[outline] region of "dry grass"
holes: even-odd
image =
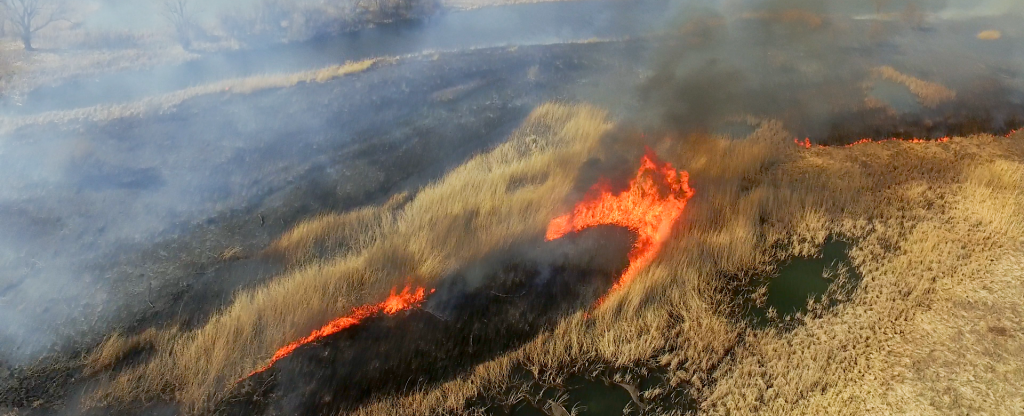
[[[229,93],[238,94],[249,94],[269,89],[288,88],[303,83],[324,83],[337,78],[365,71],[376,65],[392,63],[393,59],[372,58],[319,69],[290,74],[266,75],[227,80],[186,89],[125,104],[103,105],[71,110],[47,112],[38,115],[12,118],[0,118],[0,133],[8,132],[25,125],[50,123],[66,123],[80,121],[104,122],[127,117],[140,117],[169,111],[187,100],[204,95]]]
[[[392,196],[383,206],[370,206],[343,213],[324,213],[299,223],[277,239],[265,250],[264,254],[280,259],[289,266],[305,265],[317,259],[331,258],[364,250],[380,239],[383,232],[393,226],[395,218],[395,210],[405,204],[410,197],[406,192]]]
[[[956,96],[955,92],[939,84],[926,81],[907,75],[901,73],[889,66],[882,66],[874,70],[874,76],[904,85],[917,97],[919,102],[926,107],[933,108],[943,103],[953,100]]]
[[[1002,33],[997,30],[984,30],[986,31],[979,32],[976,39],[983,40],[997,40],[1002,38]]]
[[[765,122],[746,140],[701,136],[667,139],[655,147],[660,156],[689,171],[697,193],[659,257],[625,289],[611,295],[599,310],[573,315],[522,348],[477,366],[469,374],[427,390],[368,404],[357,415],[409,415],[467,413],[467,399],[484,395],[499,399],[513,383],[511,370],[520,365],[548,381],[595,366],[668,368],[670,382],[660,390],[688,389],[706,414],[932,414],[965,413],[1019,414],[1024,400],[1024,366],[1019,357],[1024,348],[1024,272],[1020,266],[1024,251],[1024,143],[1020,136],[955,138],[945,143],[888,142],[844,148],[799,149],[779,123]],[[405,207],[386,215],[373,210],[310,220],[282,237],[274,247],[300,265],[259,290],[243,294],[204,327],[157,345],[153,361],[120,373],[97,397],[102,403],[172,397],[199,413],[223,393],[228,382],[261,365],[274,349],[358,304],[379,299],[390,286],[408,277],[424,283],[501,247],[541,235],[549,219],[566,208],[564,199],[582,162],[602,151],[594,143],[609,126],[603,113],[592,108],[549,104],[538,108],[505,145],[475,158],[416,195]],[[817,308],[797,318],[801,324],[793,331],[751,329],[740,317],[734,290],[755,275],[769,273],[785,257],[813,254],[830,234],[855,242],[850,255],[862,280],[850,300],[833,309]],[[360,241],[356,235],[366,231],[369,240],[323,259],[316,248],[336,232],[338,241]]]
[[[690,169],[698,193],[659,260],[626,290],[613,296],[591,321],[578,315],[565,321],[559,328],[501,359],[478,366],[473,374],[430,391],[369,405],[360,415],[464,413],[465,400],[481,392],[496,395],[506,387],[512,367],[522,364],[540,374],[576,372],[590,363],[629,367],[655,364],[671,368],[673,387],[690,389],[707,414],[844,414],[985,412],[1010,415],[1020,411],[1022,365],[1015,352],[1022,348],[1021,269],[1022,209],[1022,142],[985,136],[937,144],[884,143],[860,148],[817,149],[796,153],[783,144],[789,135],[769,123],[743,142],[697,137],[661,147],[662,154],[676,153],[674,161]],[[742,271],[768,271],[780,258],[812,252],[831,233],[858,241],[851,255],[864,279],[851,301],[835,309],[808,314],[797,331],[753,330],[738,320],[728,288],[740,282],[725,279]]]
[[[234,261],[243,259],[247,257],[244,251],[241,247],[235,246],[230,246],[222,251],[217,257],[217,261],[225,262]]]
[[[604,112],[590,107],[547,103],[534,111],[506,143],[487,154],[477,156],[422,191],[402,209],[393,214],[355,213],[351,218],[327,217],[302,224],[275,244],[275,250],[299,260],[326,235],[317,226],[343,230],[380,227],[363,249],[298,267],[257,290],[240,294],[231,306],[215,315],[202,329],[178,335],[173,341],[158,345],[154,359],[144,365],[124,371],[93,397],[96,402],[123,402],[173,397],[191,412],[201,412],[219,398],[231,382],[261,366],[277,348],[357,306],[384,297],[391,286],[411,279],[426,283],[499,247],[543,235],[548,218],[563,208],[560,196],[570,192],[577,172],[609,125]],[[364,218],[378,216],[383,219],[375,226]],[[460,238],[471,234],[480,238]]]
[[[804,28],[809,29],[820,29],[827,21],[825,16],[815,12],[799,9],[783,9],[785,10],[772,11],[752,12],[746,13],[741,16],[742,19],[762,20],[780,24],[787,26]]]
[[[82,372],[87,376],[95,375],[113,368],[132,354],[169,342],[175,331],[158,330],[151,328],[138,335],[127,337],[119,333],[115,333],[109,337],[90,354]]]

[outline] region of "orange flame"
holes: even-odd
[[[548,241],[560,238],[569,233],[600,225],[615,225],[625,227],[637,234],[636,242],[628,255],[629,265],[613,286],[613,291],[626,285],[645,267],[653,261],[694,192],[689,185],[688,172],[675,170],[670,163],[660,164],[649,149],[647,154],[642,159],[636,177],[631,180],[628,189],[616,195],[612,193],[609,182],[603,179],[593,186],[585,199],[577,204],[571,213],[550,220],[546,235]]]
[[[293,342],[277,350],[267,365],[249,374],[251,376],[269,369],[275,362],[289,355],[302,345],[313,342],[358,324],[366,318],[381,313],[388,315],[393,315],[401,311],[419,307],[426,298],[426,289],[421,287],[414,290],[411,286],[407,286],[400,292],[396,293],[397,287],[392,288],[389,297],[381,303],[355,307],[349,315],[334,319],[319,329],[314,331],[309,335],[299,340]],[[430,293],[435,292],[431,288]]]
[[[950,141],[949,136],[936,139],[928,139],[912,138],[908,139],[896,138],[892,138],[880,140],[875,140],[868,137],[843,146],[845,147],[852,147],[858,145],[870,143],[878,143],[892,141],[899,141],[911,143],[922,143],[933,142],[944,143]],[[794,140],[797,146],[807,149],[811,149],[813,147],[824,148],[829,146],[812,144],[808,137],[802,141],[796,137]]]

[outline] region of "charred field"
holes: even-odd
[[[5,148],[27,160],[10,172],[28,172],[42,159],[46,178],[20,183],[21,196],[0,202],[18,237],[0,243],[39,255],[4,258],[16,277],[0,282],[0,296],[32,296],[32,276],[74,270],[84,276],[25,306],[41,317],[0,335],[11,350],[0,356],[0,414],[314,415],[871,414],[1019,413],[1024,387],[1024,221],[1024,34],[1008,16],[944,19],[939,12],[870,14],[783,0],[720,9],[687,8],[668,27],[647,36],[416,54],[351,63],[359,68],[278,79],[251,79],[192,90],[186,98],[49,113],[5,122]],[[30,337],[32,327],[59,337]]]

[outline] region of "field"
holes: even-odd
[[[144,414],[562,415],[593,414],[1020,414],[1024,405],[1024,112],[1018,48],[1002,42],[1021,38],[1002,18],[909,25],[906,20],[858,19],[796,9],[723,15],[693,13],[671,31],[640,37],[380,57],[308,71],[225,80],[127,103],[3,118],[4,147],[28,161],[7,168],[17,179],[50,149],[59,149],[62,184],[43,188],[28,180],[0,190],[44,189],[21,199],[0,200],[0,211],[23,225],[2,247],[18,245],[62,260],[35,266],[12,256],[1,263],[20,271],[0,293],[28,293],[31,273],[59,264],[89,273],[66,284],[63,310],[32,304],[72,335],[34,363],[0,365],[0,414]],[[610,217],[673,218],[653,230],[603,225],[565,235],[551,231],[586,204],[636,191],[662,201],[680,197],[678,219],[643,201],[598,213]],[[631,278],[612,284],[644,243],[656,255]],[[89,248],[57,238],[69,233],[94,243]],[[1000,37],[975,36],[987,27],[1000,28]],[[110,289],[87,286],[98,279]],[[51,216],[67,223],[47,226]]]
[[[965,409],[990,411],[1021,400],[1019,353],[1020,301],[1021,182],[1023,175],[1021,137],[974,136],[941,143],[867,143],[848,148],[801,149],[777,123],[765,122],[748,138],[703,137],[671,138],[654,143],[660,155],[689,171],[697,194],[658,261],[589,316],[578,313],[524,347],[475,368],[469,378],[445,383],[419,394],[385,400],[363,407],[364,414],[426,414],[435,411],[466,411],[466,401],[480,395],[499,403],[512,381],[512,369],[520,365],[548,383],[602,366],[633,374],[666,367],[665,384],[643,393],[652,402],[670,389],[685,389],[707,413],[775,413],[796,414],[895,412],[942,413]],[[314,329],[323,319],[377,299],[409,276],[426,285],[448,270],[541,233],[571,190],[579,163],[597,154],[593,144],[610,126],[601,111],[587,106],[547,104],[537,108],[507,143],[466,163],[408,200],[301,223],[270,247],[274,254],[292,259],[293,269],[270,285],[240,297],[201,329],[182,335],[144,335],[158,353],[151,362],[120,373],[100,397],[106,401],[153,400],[167,394],[199,411],[216,402],[229,383],[258,367],[280,345]],[[793,330],[753,329],[739,318],[743,299],[731,296],[734,287],[750,284],[752,276],[767,273],[784,258],[812,254],[830,234],[854,242],[850,255],[863,280],[839,306],[812,305]],[[98,362],[128,346],[115,337],[92,360]],[[328,246],[346,248],[316,260],[315,247],[334,238]],[[509,182],[542,177],[514,193],[505,193]],[[707,163],[731,154],[730,163]],[[455,207],[438,201],[460,201]]]

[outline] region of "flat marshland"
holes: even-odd
[[[962,136],[943,143],[882,142],[847,147],[806,149],[792,144],[792,135],[776,122],[764,121],[744,140],[705,135],[666,138],[649,143],[660,157],[689,172],[696,194],[655,262],[593,312],[572,315],[525,346],[476,367],[464,377],[400,396],[385,397],[361,407],[360,415],[482,412],[479,403],[507,403],[515,368],[527,368],[538,379],[552,383],[599,366],[638,371],[657,368],[668,373],[664,383],[641,394],[652,403],[674,390],[685,390],[706,414],[754,413],[797,414],[948,413],[967,409],[1012,415],[1021,399],[1022,303],[1021,259],[1024,164],[1024,137]],[[214,410],[234,381],[264,364],[277,348],[358,305],[381,300],[391,287],[411,280],[422,286],[495,250],[542,236],[549,220],[570,206],[577,173],[584,162],[622,149],[596,145],[612,126],[605,112],[591,106],[554,103],[539,106],[505,144],[476,157],[414,195],[398,195],[387,204],[313,218],[296,226],[268,248],[269,254],[288,259],[289,271],[262,287],[239,294],[231,305],[195,330],[143,334],[140,342],[111,337],[88,361],[98,369],[131,343],[145,342],[156,351],[148,361],[112,373],[90,399],[97,406],[171,399],[195,414]],[[743,300],[734,288],[755,284],[754,276],[769,275],[784,259],[815,254],[830,235],[852,242],[849,256],[862,279],[845,302],[813,304],[791,319],[799,323],[786,331],[779,325],[757,330],[742,318]]]

